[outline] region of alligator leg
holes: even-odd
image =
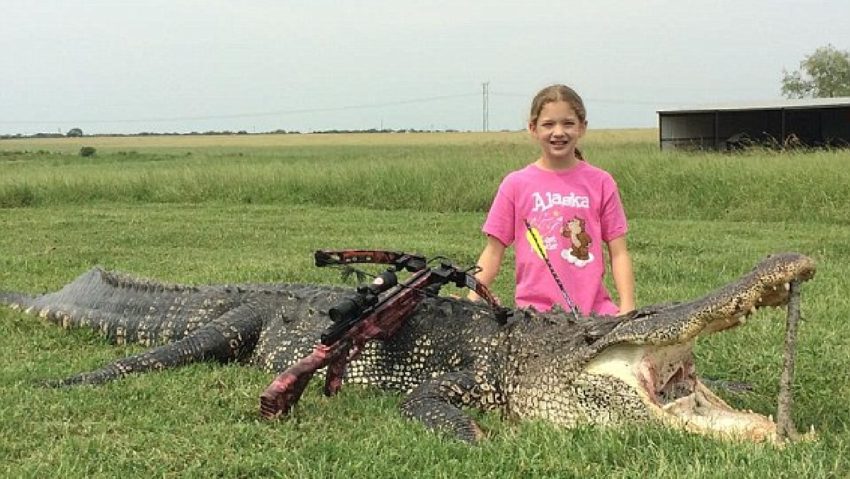
[[[430,380],[424,381],[411,391],[401,405],[402,413],[407,417],[421,421],[427,428],[447,431],[462,440],[469,442],[475,442],[484,437],[484,433],[471,417],[461,410],[461,406],[469,406],[481,402],[482,394],[479,384],[472,373],[467,371],[446,373]]]
[[[97,370],[78,374],[64,379],[45,381],[45,385],[51,387],[59,387],[85,384],[90,385],[99,384],[122,378],[130,374],[177,367],[199,361],[214,359],[221,362],[237,359],[252,351],[259,336],[264,319],[264,315],[247,303],[228,312],[177,341],[117,360]]]

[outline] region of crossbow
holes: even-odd
[[[327,367],[323,393],[329,397],[339,392],[347,364],[358,356],[367,342],[373,339],[390,339],[403,324],[407,317],[426,296],[436,296],[443,285],[452,283],[459,287],[469,288],[493,307],[500,322],[506,322],[510,310],[499,305],[489,288],[473,276],[481,269],[476,266],[466,269],[461,269],[442,258],[436,258],[430,262],[423,256],[401,252],[358,250],[317,250],[314,255],[316,266],[345,266],[357,263],[388,264],[388,268],[370,283],[358,286],[354,293],[344,298],[328,310],[332,323],[323,333],[319,342],[311,353],[279,375],[260,396],[260,413],[269,420],[288,413],[300,398],[307,384],[317,370]],[[403,270],[412,273],[405,281],[399,283],[397,273]],[[433,267],[428,265],[438,259],[440,263]]]

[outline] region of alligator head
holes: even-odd
[[[694,363],[693,346],[698,337],[740,326],[756,310],[765,307],[779,307],[789,303],[789,282],[811,280],[815,271],[814,260],[799,254],[787,253],[768,257],[740,279],[693,301],[683,303],[654,306],[638,310],[625,320],[615,321],[611,318],[597,318],[603,331],[596,336],[584,334],[584,343],[576,347],[575,338],[566,332],[576,328],[567,321],[560,321],[563,334],[553,330],[542,348],[539,341],[534,346],[541,353],[532,360],[523,360],[517,369],[523,377],[548,377],[544,385],[515,377],[512,410],[520,416],[538,417],[569,426],[581,423],[608,424],[626,423],[638,419],[656,420],[666,425],[708,435],[730,437],[753,441],[782,442],[772,417],[732,408],[701,382]],[[576,362],[575,354],[564,354],[565,349],[574,351],[582,358]],[[562,403],[569,403],[569,407],[557,407]],[[535,369],[539,374],[528,374]]]

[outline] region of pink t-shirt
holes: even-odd
[[[535,252],[533,236],[536,236],[570,297],[583,314],[617,314],[618,308],[611,299],[603,283],[605,268],[602,245],[625,234],[628,226],[616,183],[608,172],[581,161],[576,166],[567,170],[555,172],[543,170],[533,164],[507,175],[500,185],[482,230],[507,246],[514,244],[516,261],[516,283],[515,302],[518,307],[531,306],[541,311],[547,311],[556,303],[567,309],[566,302],[542,257]],[[524,221],[528,221],[537,235],[529,234]]]

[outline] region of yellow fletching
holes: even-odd
[[[536,228],[532,227],[526,230],[526,238],[532,248],[538,256],[542,259],[546,258],[547,254],[545,249],[543,247],[543,240],[539,232]]]

